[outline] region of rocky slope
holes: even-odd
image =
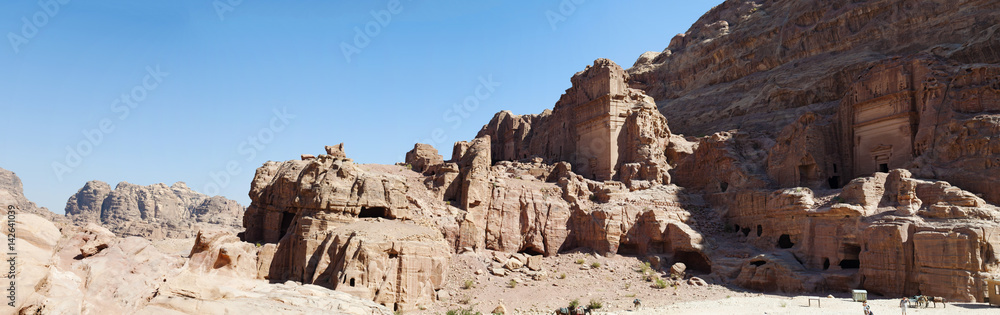
[[[629,87],[642,89],[655,99],[662,112],[671,120],[674,131],[698,136],[735,128],[777,131],[774,127],[786,125],[806,111],[832,113],[852,83],[872,66],[896,57],[923,54],[967,64],[1000,62],[1000,45],[996,33],[1000,19],[1000,4],[988,0],[903,2],[890,0],[856,1],[839,0],[821,1],[728,0],[706,13],[686,32],[674,37],[662,52],[648,52],[642,55],[628,72],[633,77]]]
[[[124,182],[120,183],[113,189],[106,183],[99,181],[89,181],[77,193],[69,198],[66,205],[66,216],[75,223],[82,226],[92,222],[98,223],[120,236],[138,236],[150,239],[177,238],[193,238],[199,229],[207,227],[223,228],[234,231],[239,231],[244,208],[236,202],[220,196],[210,197],[192,190],[181,181],[169,186],[162,184],[141,186]]]
[[[159,244],[137,237],[119,237],[107,229],[92,223],[83,227],[67,224],[56,225],[51,221],[25,210],[13,209],[0,220],[6,235],[13,228],[14,242],[6,246],[0,257],[5,262],[13,261],[13,301],[3,307],[4,313],[19,314],[170,314],[275,313],[324,313],[333,311],[339,314],[393,314],[389,310],[372,302],[320,287],[295,283],[268,283],[258,271],[258,256],[266,256],[270,247],[259,247],[239,241],[234,233],[222,230],[207,230],[199,233],[193,245],[170,246]],[[0,205],[5,209],[20,207],[27,200],[0,189]],[[12,292],[6,289],[8,297]]]
[[[24,196],[22,183],[20,179],[14,172],[0,168],[0,198],[9,200],[10,204],[15,206],[21,211],[38,215],[47,218],[51,220],[56,219],[62,219],[56,217],[61,217],[43,207],[38,207],[35,203],[30,201]]]

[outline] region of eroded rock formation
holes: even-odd
[[[477,137],[490,136],[491,141],[492,161],[516,161],[540,156],[549,163],[564,161],[571,163],[574,172],[595,180],[620,180],[630,187],[647,188],[654,184],[665,184],[670,182],[667,172],[670,168],[665,159],[664,151],[669,142],[670,135],[666,119],[654,108],[653,99],[640,90],[628,88],[629,74],[616,64],[606,59],[597,59],[593,65],[571,77],[572,86],[560,98],[551,111],[547,110],[540,114],[519,116],[506,111],[498,113],[479,133]]]
[[[193,191],[184,182],[178,182],[170,186],[159,184],[143,186],[122,182],[113,189],[106,183],[99,181],[89,181],[74,195],[69,198],[66,205],[66,216],[75,223],[82,226],[92,222],[100,224],[118,235],[127,236],[140,236],[148,239],[181,238],[194,237],[200,228],[222,228],[237,232],[240,228],[244,208],[235,201],[219,196],[212,197]]]
[[[195,247],[190,250],[191,259],[179,254],[170,254],[149,240],[137,237],[119,237],[106,228],[93,223],[81,227],[70,225],[59,227],[51,221],[27,211],[15,210],[13,215],[5,215],[0,220],[3,227],[14,227],[17,236],[12,248],[2,251],[0,259],[16,262],[16,294],[11,306],[3,306],[13,314],[143,314],[180,313],[184,314],[225,313],[324,313],[331,312],[362,315],[375,314],[393,314],[390,310],[375,303],[321,287],[294,283],[272,284],[257,278],[256,268],[258,257],[266,257],[268,247],[256,247],[252,244],[240,242],[233,232],[221,231],[200,233]],[[0,193],[0,207],[18,206],[25,200]]]
[[[0,168],[0,200],[8,200],[9,204],[15,206],[22,211],[35,214],[51,220],[57,220],[62,221],[62,217],[50,211],[44,207],[39,207],[25,197],[21,180],[14,172]]]

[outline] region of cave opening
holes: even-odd
[[[528,246],[518,252],[520,253],[533,256],[540,255],[544,255],[544,252],[533,246]]]
[[[840,184],[840,180],[839,176],[833,176],[828,179],[828,184],[831,189],[837,189],[841,188]]]
[[[623,243],[619,245],[617,252],[618,255],[636,255],[636,256],[640,254],[640,252],[638,244],[632,243]]]
[[[781,234],[779,238],[777,244],[778,248],[785,249],[793,248],[794,244],[790,239],[790,236],[787,234]]]
[[[823,266],[823,270],[828,270],[830,266],[830,262],[829,258],[824,258]]]
[[[738,224],[734,224],[734,231],[738,233],[739,231],[740,233],[741,228]]]
[[[685,264],[688,270],[692,270],[701,273],[707,274],[711,273],[711,262],[702,253],[691,251],[679,251],[675,253],[675,258],[677,262],[681,262]]]
[[[839,264],[839,266],[843,269],[859,269],[860,267],[860,261],[857,259],[843,259]]]
[[[749,227],[745,227],[740,230],[740,232],[741,232],[745,235],[743,236],[748,236],[751,230],[751,228]]]
[[[757,225],[756,232],[756,234],[759,238],[762,234],[763,230],[761,225]]]
[[[351,287],[355,287],[355,278],[351,278],[349,282],[349,284]]]
[[[857,245],[853,244],[844,244],[842,251],[844,256],[838,265],[843,269],[856,269],[860,268],[860,261],[859,256],[861,251],[861,247]]]
[[[766,264],[766,261],[753,261],[749,263],[754,266],[759,267],[763,265]]]
[[[807,164],[798,166],[799,176],[799,186],[806,186],[813,181],[816,167],[816,164],[812,163],[813,164]]]
[[[283,212],[282,215],[281,223],[280,228],[280,235],[283,237],[287,232],[295,218],[295,213],[289,212]]]
[[[362,207],[358,215],[359,218],[390,218],[388,209],[384,207]]]
[[[728,182],[722,181],[721,183],[720,181],[719,187],[721,192],[726,192],[728,188],[729,185]]]
[[[887,163],[882,163],[880,164],[879,165],[879,172],[887,173],[889,172],[889,168]]]

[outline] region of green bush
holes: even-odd
[[[465,280],[462,286],[462,289],[467,289],[465,290],[472,288],[474,285],[474,281],[470,279],[466,279],[468,280]]]
[[[588,305],[589,310],[590,309],[599,309],[603,307],[603,303],[601,301],[591,299]]]
[[[597,262],[593,262],[591,265],[592,268],[599,268],[601,265],[601,263]]]
[[[578,259],[574,262],[577,264],[584,264],[585,262],[585,260],[581,258],[579,259]]]
[[[448,315],[482,315],[481,312],[477,312],[473,311],[471,307],[470,307],[466,309],[457,309],[449,310],[445,313]]]
[[[663,289],[667,287],[667,285],[666,281],[661,278],[657,278],[655,281],[654,287],[658,289]]]
[[[570,309],[574,309],[580,305],[579,299],[574,299],[569,303],[569,307]]]

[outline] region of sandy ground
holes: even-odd
[[[586,253],[569,253],[543,259],[543,269],[547,274],[546,279],[534,280],[524,272],[513,272],[505,276],[490,275],[488,269],[492,263],[492,254],[455,254],[447,279],[445,300],[422,310],[408,313],[419,314],[443,314],[448,310],[469,308],[487,314],[502,302],[510,314],[551,314],[556,308],[565,306],[575,299],[585,306],[592,301],[600,301],[604,306],[593,314],[837,314],[862,314],[862,304],[851,300],[849,293],[820,293],[808,296],[785,296],[752,292],[733,286],[710,283],[706,286],[698,286],[682,281],[675,287],[655,288],[638,272],[641,261],[635,257],[621,256],[604,257]],[[1000,314],[1000,308],[991,308],[985,303],[960,303],[943,306],[907,310],[907,314]],[[872,296],[870,303],[874,314],[900,314],[899,300]],[[636,311],[632,303],[638,297],[644,306]],[[820,299],[820,303],[814,301],[809,305],[809,297]],[[464,289],[466,280],[471,280],[472,286]],[[669,281],[661,271],[657,276]],[[600,267],[590,267],[595,263],[600,263]],[[511,280],[517,282],[511,288]],[[585,263],[577,264],[581,259]]]

